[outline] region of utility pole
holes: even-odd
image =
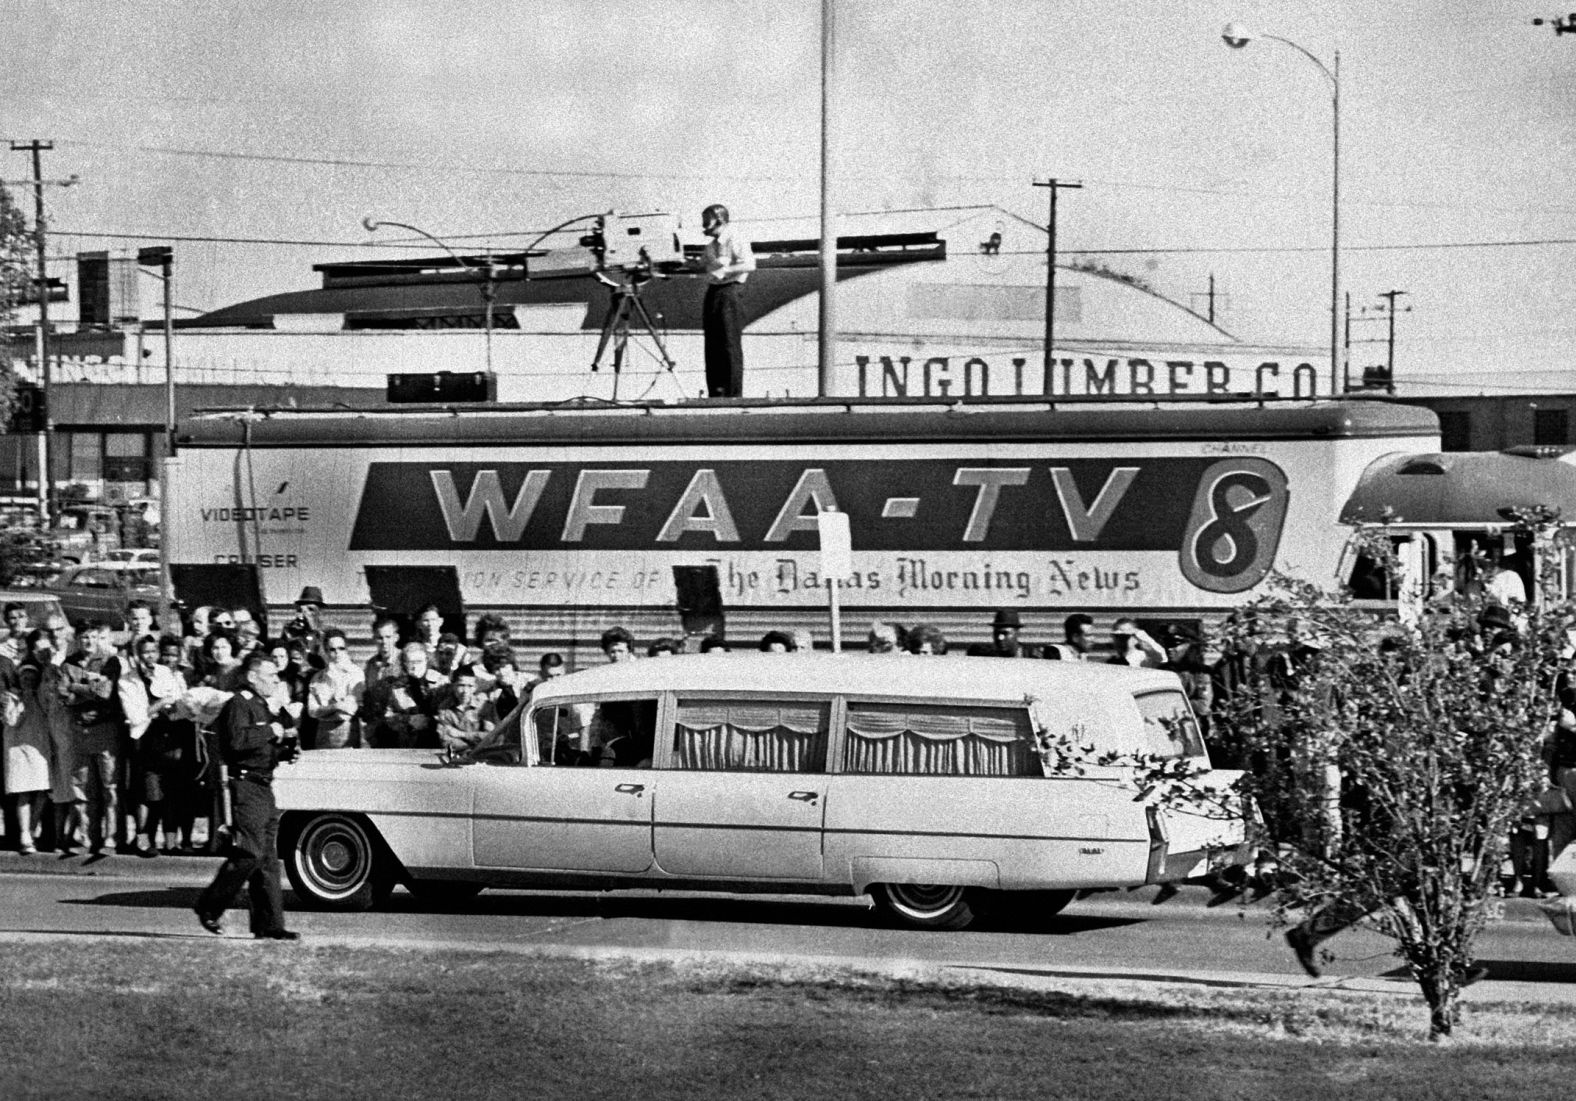
[[[1378,296],[1388,301],[1387,378],[1387,392],[1393,394],[1395,390],[1394,375],[1395,331],[1396,299],[1409,293],[1403,290],[1392,290],[1382,293]]]
[[[1044,379],[1042,392],[1049,397],[1053,391],[1053,353],[1055,330],[1054,311],[1057,210],[1058,191],[1062,189],[1081,189],[1083,184],[1066,182],[1051,178],[1045,181],[1033,181],[1034,187],[1045,187],[1049,189],[1049,210],[1047,256],[1047,281],[1045,311]]]
[[[28,142],[12,141],[10,147],[12,151],[31,153],[35,208],[36,276],[36,295],[39,312],[35,346],[38,363],[40,388],[44,404],[43,430],[39,442],[39,479],[38,502],[41,516],[46,525],[51,522],[55,512],[55,497],[51,466],[53,430],[53,416],[49,338],[48,295],[46,260],[46,227],[43,194],[42,152],[54,149],[52,142],[34,139]]]
[[[837,83],[836,65],[835,0],[821,0],[821,160],[819,208],[820,237],[818,258],[819,274],[819,291],[817,395],[825,398],[833,390],[837,334],[836,305],[837,264],[837,228],[832,196],[835,181],[836,119],[833,104]]]

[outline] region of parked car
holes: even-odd
[[[63,613],[63,608],[58,597],[35,588],[9,588],[0,590],[0,608],[9,603],[19,603],[27,608],[31,625],[35,628],[41,627],[49,616]]]
[[[157,547],[129,549],[125,548],[110,551],[104,555],[102,561],[106,563],[125,563],[147,568],[157,568],[160,560],[160,553]]]
[[[75,628],[90,620],[101,620],[118,630],[125,626],[127,606],[132,600],[141,599],[156,605],[159,598],[158,573],[142,564],[102,562],[68,567],[53,584],[34,591],[47,592],[57,597],[65,615]]]
[[[44,533],[46,545],[52,557],[83,563],[121,546],[119,518],[113,508],[93,506],[72,506],[61,509],[56,525]]]

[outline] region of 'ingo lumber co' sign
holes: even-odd
[[[872,566],[865,586],[887,569],[891,588],[925,588],[942,563],[994,561],[1000,567],[1076,574],[1075,553],[1117,572],[1168,558],[1192,586],[1214,593],[1239,593],[1260,581],[1273,565],[1288,507],[1287,478],[1279,466],[1259,456],[1169,456],[1128,459],[1092,458],[1026,461],[1009,465],[955,458],[838,459],[810,466],[802,460],[667,461],[615,466],[548,462],[375,462],[370,465],[348,543],[350,552],[535,552],[525,560],[549,561],[592,552],[623,554],[631,561],[689,561],[732,555],[742,569],[777,569],[793,557],[800,572],[816,547],[816,513],[832,506],[850,516],[857,563]],[[1033,588],[1055,595],[1055,579]]]
[[[1044,385],[1043,360],[1019,356],[988,359],[976,356],[855,356],[859,397],[1085,396],[1201,396],[1251,393],[1256,396],[1317,397],[1318,372],[1312,363],[1283,364],[1279,362],[1232,363],[1211,359],[1201,360],[1098,357],[1060,357],[1053,360],[1050,386]]]

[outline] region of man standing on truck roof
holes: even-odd
[[[742,294],[745,282],[757,267],[751,244],[731,222],[728,209],[720,204],[711,204],[702,211],[702,229],[709,240],[703,251],[702,262],[708,281],[702,312],[707,388],[710,397],[737,397],[742,394],[743,380],[742,332],[744,324]]]

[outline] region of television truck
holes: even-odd
[[[639,637],[726,632],[733,645],[750,645],[766,630],[810,628],[825,644],[829,582],[836,584],[849,642],[875,621],[934,624],[956,643],[987,637],[994,609],[1017,609],[1028,641],[1055,641],[1067,614],[1209,623],[1261,592],[1273,570],[1335,586],[1350,530],[1338,518],[1365,470],[1390,455],[1439,451],[1437,418],[1427,409],[1373,402],[1128,405],[1032,401],[836,401],[458,407],[394,406],[369,410],[208,410],[182,423],[164,513],[175,587],[187,604],[206,603],[244,587],[276,624],[305,586],[320,588],[327,618],[364,639],[372,608],[407,614],[435,602],[456,627],[486,611],[504,615],[519,646],[560,650],[582,664],[606,627],[621,623]],[[849,517],[853,570],[832,579],[822,575],[817,514],[834,508]]]

